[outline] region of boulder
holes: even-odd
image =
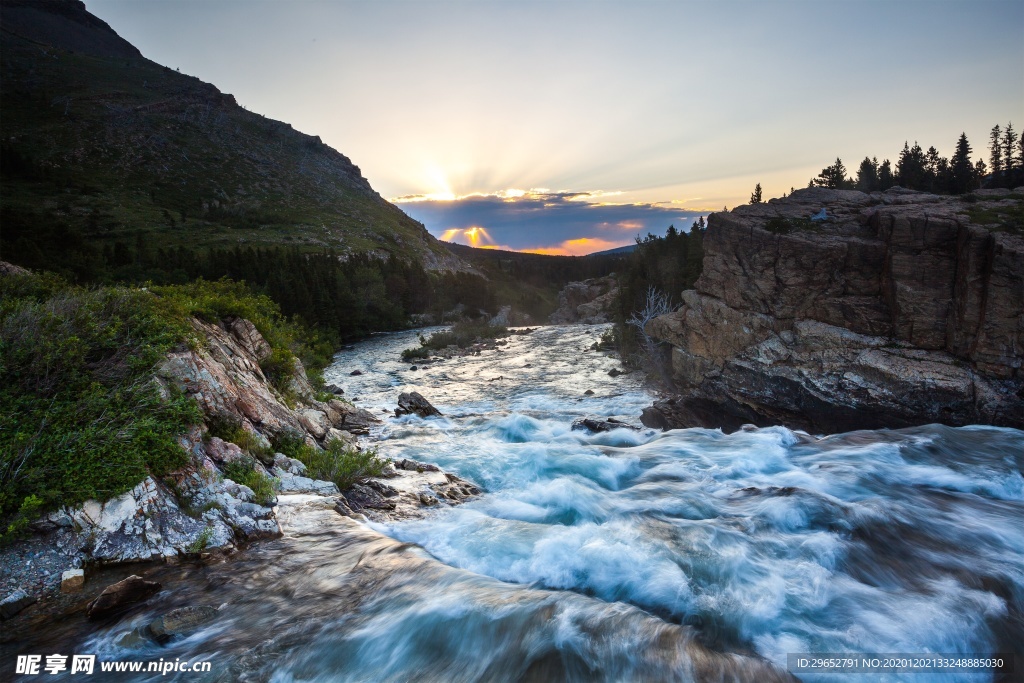
[[[337,429],[356,434],[368,434],[370,429],[382,421],[367,410],[357,407],[345,402],[336,399],[328,402],[327,407],[327,414],[332,426]]]
[[[172,610],[150,622],[145,628],[156,642],[165,642],[176,636],[187,634],[214,620],[219,612],[216,608],[209,606],[188,606]]]
[[[11,593],[0,602],[0,618],[5,620],[11,618],[30,605],[36,602],[37,598],[28,594],[23,589],[18,589]]]
[[[618,285],[613,275],[576,282],[570,282],[558,293],[559,306],[550,317],[550,322],[557,325],[574,323],[593,324],[608,323],[612,304],[618,294]]]
[[[105,588],[87,607],[87,616],[91,619],[99,618],[124,609],[137,602],[144,600],[160,591],[162,587],[160,583],[148,581],[137,575],[132,575],[121,581]]]
[[[401,393],[398,400],[398,406],[395,411],[395,417],[410,414],[415,414],[421,417],[438,416],[442,414],[420,394],[414,391]]]
[[[574,421],[571,427],[574,430],[586,430],[597,433],[609,431],[622,428],[639,431],[641,428],[619,420],[613,417],[606,418],[608,419],[594,418],[581,418]]]

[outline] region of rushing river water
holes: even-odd
[[[169,589],[124,622],[89,626],[78,616],[40,633],[28,651],[94,652],[109,660],[210,660],[212,673],[125,678],[131,680],[371,681],[784,680],[788,653],[1004,653],[1024,650],[1024,433],[1011,429],[926,427],[814,437],[777,427],[725,434],[712,430],[583,432],[570,429],[572,420],[587,415],[633,421],[652,399],[635,375],[608,376],[616,361],[589,348],[603,327],[544,327],[497,350],[410,369],[398,352],[415,344],[414,332],[379,336],[344,351],[326,374],[360,405],[379,414],[394,409],[399,391],[418,390],[440,409],[444,417],[387,419],[376,435],[381,455],[436,463],[483,487],[486,494],[462,506],[439,509],[422,519],[383,525],[361,524],[315,506],[281,506],[284,538],[260,543],[222,564],[158,568],[150,573]],[[126,648],[116,644],[125,631],[171,608],[191,604],[223,606],[214,625],[162,647],[150,644]],[[968,681],[1017,680],[1019,673],[1000,678],[978,673],[869,674],[856,680]],[[802,680],[850,681],[850,675],[799,674]]]

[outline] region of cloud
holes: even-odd
[[[498,247],[520,251],[579,255],[633,243],[636,236],[649,233],[663,234],[670,224],[684,231],[704,212],[668,203],[617,203],[611,200],[623,193],[616,191],[555,191],[545,188],[533,188],[528,190],[510,189],[492,193],[473,193],[465,195],[408,195],[391,199],[410,215],[422,222],[432,234],[441,239],[481,247]]]

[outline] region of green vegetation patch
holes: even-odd
[[[486,320],[474,321],[469,320],[456,323],[449,329],[433,333],[429,338],[420,337],[421,346],[417,348],[407,349],[402,352],[402,360],[409,360],[428,357],[431,351],[443,349],[453,345],[459,348],[465,348],[482,340],[501,338],[509,335],[508,329],[504,326],[489,324]]]
[[[1006,232],[1019,235],[1024,234],[1024,201],[1018,201],[1012,205],[1004,205],[990,206],[983,208],[975,205],[968,208],[968,214],[972,223],[982,225],[994,232]]]
[[[34,496],[43,502],[34,511],[94,498],[105,500],[125,492],[151,474],[160,475],[185,465],[189,457],[175,438],[202,419],[197,405],[176,392],[163,390],[152,380],[152,368],[170,348],[186,340],[191,331],[186,318],[165,300],[147,291],[117,287],[91,290],[70,286],[52,275],[0,277],[0,519],[7,520],[2,529],[18,523],[18,511]]]
[[[254,502],[264,506],[273,503],[276,497],[275,490],[276,480],[268,476],[258,469],[254,459],[247,457],[228,462],[223,468],[224,476],[239,484],[246,486],[254,492]]]
[[[375,450],[357,451],[336,440],[328,442],[325,449],[321,450],[306,443],[301,437],[284,435],[274,442],[275,448],[280,452],[305,464],[308,476],[317,480],[331,481],[337,485],[340,490],[345,490],[364,478],[382,476],[388,463],[386,459],[380,458]]]

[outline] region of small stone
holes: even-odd
[[[612,368],[608,373],[608,375],[612,377],[616,377],[621,375],[626,374],[617,368]]]
[[[414,365],[409,369],[412,371],[416,371],[418,370],[418,366]]]
[[[350,372],[350,376],[358,376],[363,374],[363,372],[362,371],[357,369]]]
[[[584,392],[584,395],[589,396],[590,396],[594,395],[595,391],[589,389]]]
[[[85,581],[84,570],[80,569],[70,569],[63,572],[61,578],[61,593],[71,593],[80,591],[84,586]]]

